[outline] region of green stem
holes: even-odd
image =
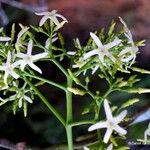
[[[41,93],[28,79],[24,77],[24,79],[30,86],[39,97],[42,101],[48,108],[55,116],[64,126],[66,125],[65,120],[63,118],[58,112],[48,101]]]
[[[54,59],[52,60],[55,65],[61,70],[66,77],[68,77],[68,73],[66,71],[62,66],[57,60]]]
[[[77,126],[89,124],[94,124],[96,122],[93,120],[81,120],[83,121],[79,121],[71,123],[70,122],[70,126],[75,127],[73,126]]]
[[[63,86],[55,82],[45,79],[44,78],[33,75],[26,72],[24,73],[26,74],[22,74],[25,76],[32,77],[32,78],[37,79],[44,82],[54,86],[63,90],[63,91],[67,91],[67,89]]]
[[[66,106],[67,110],[66,119],[67,117],[66,126],[67,139],[68,145],[68,150],[73,150],[73,140],[72,131],[72,127],[68,124],[72,123],[73,119],[72,108],[72,93],[68,91],[66,91]],[[69,76],[67,79],[67,87],[72,87],[72,80]]]

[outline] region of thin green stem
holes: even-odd
[[[31,78],[37,79],[44,82],[54,86],[58,88],[64,90],[62,91],[67,91],[67,89],[63,86],[55,82],[51,81],[47,79],[44,79],[44,78],[33,75],[26,72],[22,75],[29,77],[33,77]]]
[[[90,124],[94,124],[95,122],[95,120],[81,120],[83,121],[79,121],[71,123],[70,124],[71,127],[83,125]]]
[[[66,126],[66,131],[67,135],[68,147],[69,150],[73,150],[73,140],[72,131],[72,127],[68,124],[72,123],[73,119],[72,108],[72,93],[68,91],[66,91],[66,106],[67,110],[66,119],[67,117]],[[72,87],[72,80],[69,76],[67,79],[67,87]]]
[[[52,60],[52,61],[63,73],[66,77],[68,77],[68,73],[66,71],[59,62],[55,59]]]
[[[63,125],[64,127],[66,125],[65,120],[63,118],[58,112],[48,101],[36,87],[25,77],[24,78],[24,79],[28,84],[34,91],[39,97],[42,101],[47,107],[55,116]]]

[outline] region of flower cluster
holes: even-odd
[[[138,52],[138,46],[134,43],[132,35],[126,24],[121,17],[119,17],[120,21],[123,25],[123,33],[119,34],[113,32],[114,30],[114,23],[112,23],[112,27],[110,27],[110,30],[107,37],[104,38],[100,36],[98,36],[94,33],[91,32],[90,35],[91,38],[85,47],[80,47],[80,52],[83,51],[83,53],[79,55],[78,50],[77,52],[73,51],[72,52],[68,52],[68,54],[76,56],[74,60],[73,68],[81,68],[92,69],[92,74],[93,74],[102,66],[107,69],[111,70],[128,71],[128,67],[129,69],[135,62],[136,56]],[[90,67],[85,67],[88,63]],[[113,69],[115,67],[118,69]],[[93,67],[90,66],[92,65]]]
[[[35,71],[41,74],[42,74],[42,70],[34,63],[42,59],[48,58],[49,52],[49,48],[53,42],[54,42],[58,39],[57,34],[56,32],[52,33],[52,37],[50,38],[48,34],[48,38],[46,41],[44,47],[42,44],[41,46],[44,51],[38,53],[33,51],[33,48],[35,44],[38,48],[38,46],[35,39],[30,31],[30,27],[23,26],[22,24],[19,24],[21,28],[20,32],[17,35],[17,37],[15,41],[14,40],[15,34],[11,37],[4,36],[0,36],[1,47],[0,54],[1,59],[0,64],[0,75],[2,79],[2,83],[1,84],[0,89],[3,90],[11,91],[12,95],[9,97],[4,99],[0,97],[0,106],[8,101],[12,101],[16,100],[17,102],[18,107],[20,108],[22,107],[24,102],[32,103],[33,102],[31,98],[30,99],[31,91],[33,91],[28,89],[28,86],[23,86],[20,91],[19,86],[17,89],[17,84],[15,83],[22,79],[23,79],[22,72],[27,71],[31,72]],[[54,10],[50,12],[37,13],[35,14],[40,16],[43,15],[42,19],[40,21],[39,26],[43,26],[46,22],[48,19],[56,26],[55,31],[56,31],[60,28],[67,22],[66,18],[59,14],[58,14],[56,10]],[[14,33],[15,28],[13,25],[12,29],[12,33]],[[3,32],[3,28],[0,28],[0,33]],[[10,89],[15,88],[15,91],[12,92]],[[44,32],[41,27],[39,31]],[[58,18],[62,18],[62,21],[59,21]],[[34,29],[38,30],[38,28],[34,28]],[[14,93],[16,91],[16,95]],[[46,31],[45,34],[47,34]],[[13,42],[14,44],[11,43]]]

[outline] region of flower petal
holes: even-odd
[[[103,46],[107,49],[107,50],[111,48],[120,44],[121,42],[121,40],[119,39],[115,39],[115,40],[110,43],[109,43]]]
[[[100,40],[94,33],[90,32],[90,35],[96,44],[99,48],[103,47],[103,45]]]
[[[106,150],[113,150],[113,145],[111,143],[107,148]]]
[[[10,41],[12,39],[9,37],[0,37],[0,41],[3,41],[1,42],[6,41]]]
[[[104,136],[104,140],[103,138],[104,143],[108,143],[110,137],[113,131],[111,128],[108,128]]]
[[[32,57],[32,61],[38,60],[43,58],[47,56],[49,54],[46,52],[38,54],[37,54],[33,56]]]
[[[113,119],[110,107],[107,99],[105,99],[104,102],[104,108],[107,120],[112,120]]]
[[[124,135],[128,132],[127,131],[118,125],[115,125],[114,130],[119,133],[123,135]]]
[[[102,128],[106,128],[107,127],[107,123],[103,121],[99,122],[93,125],[88,128],[88,131],[91,131],[96,130]]]
[[[22,35],[26,32],[28,32],[26,31],[30,28],[29,27],[25,27],[18,33],[17,40],[18,41],[19,41]]]
[[[25,95],[24,94],[24,99],[30,103],[33,103],[32,99],[29,97]]]
[[[28,44],[27,51],[28,56],[29,54],[30,56],[32,52],[33,42],[31,38]]]
[[[42,26],[46,21],[46,20],[50,18],[49,16],[43,16],[40,21],[39,26]]]
[[[122,111],[117,117],[114,117],[114,120],[117,124],[121,122],[127,114],[127,110]]]
[[[41,69],[34,64],[32,63],[27,64],[34,70],[40,73],[41,75],[42,73]]]
[[[99,50],[97,49],[93,49],[95,50],[90,51],[83,56],[84,61],[85,60],[94,55],[98,54],[99,52]]]

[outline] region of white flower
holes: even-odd
[[[8,51],[6,63],[5,63],[0,66],[0,70],[5,71],[4,78],[4,82],[7,86],[7,79],[9,75],[10,75],[16,79],[20,77],[19,76],[14,70],[14,69],[18,64],[16,62],[12,64],[11,63],[11,55],[10,51]]]
[[[114,63],[116,59],[114,57],[108,50],[113,47],[120,44],[121,42],[121,40],[117,39],[116,39],[110,43],[105,45],[103,45],[99,38],[93,33],[90,33],[90,35],[98,47],[98,48],[93,50],[89,52],[84,55],[84,60],[85,60],[92,56],[97,55],[98,55],[101,62],[104,63],[104,57],[106,56],[110,58]]]
[[[66,18],[61,15],[57,13],[57,10],[53,10],[50,12],[45,12],[39,13],[35,13],[36,15],[43,16],[41,20],[40,21],[39,26],[41,26],[48,20],[46,19],[50,19],[53,23],[54,21],[55,26],[56,25],[59,29],[61,25],[62,26],[60,22],[59,22],[57,18],[61,18],[64,22],[68,22]]]
[[[105,121],[101,121],[95,124],[90,127],[89,127],[88,131],[91,131],[102,128],[107,128],[107,130],[105,134],[104,139],[103,138],[104,143],[107,143],[108,142],[111,135],[113,131],[114,130],[119,133],[119,134],[124,135],[128,132],[127,131],[118,125],[124,118],[126,116],[127,112],[126,110],[122,111],[118,116],[114,117],[112,115],[110,107],[107,100],[104,100],[104,107],[107,120]]]
[[[21,70],[23,71],[26,65],[28,65],[34,70],[40,73],[42,73],[41,69],[34,64],[33,62],[34,62],[42,58],[46,57],[48,53],[44,52],[39,54],[33,55],[31,55],[32,51],[33,42],[31,39],[28,44],[27,51],[27,53],[26,54],[22,53],[17,53],[16,56],[20,58],[22,58],[22,60],[18,60],[16,63],[19,65],[20,65]]]
[[[106,150],[113,150],[113,145],[111,143],[107,148]]]
[[[120,52],[118,56],[121,56],[122,57],[121,61],[123,62],[127,62],[131,61],[129,68],[132,64],[133,64],[136,58],[136,55],[138,51],[139,50],[137,46],[135,46],[132,35],[126,24],[120,16],[119,18],[124,27],[125,33],[124,33],[128,40],[128,43],[132,45],[131,46],[130,48],[129,46],[124,49]],[[130,54],[128,55],[126,57],[126,54]]]

